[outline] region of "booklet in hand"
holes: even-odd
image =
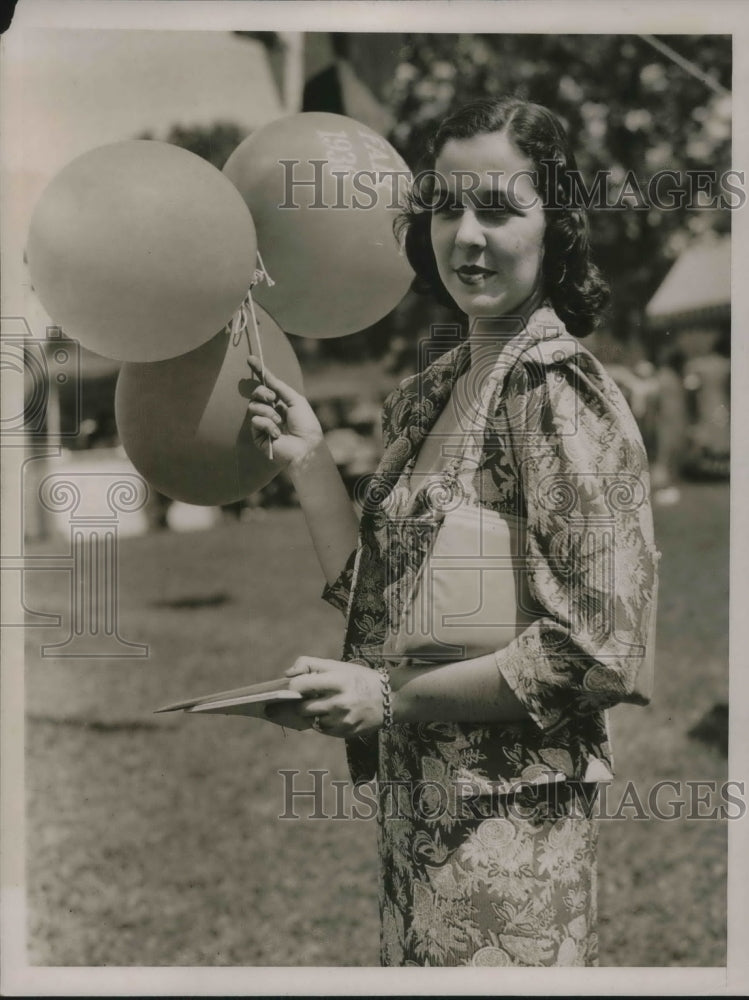
[[[268,704],[276,702],[299,700],[303,697],[298,691],[289,690],[289,678],[280,678],[235,689],[209,694],[204,696],[167,705],[155,710],[156,713],[179,711],[194,713],[237,715],[266,718],[265,709]]]

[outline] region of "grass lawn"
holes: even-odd
[[[284,807],[282,769],[327,768],[335,780],[347,778],[342,743],[311,733],[286,732],[259,721],[225,717],[153,716],[152,709],[168,701],[277,676],[299,653],[338,656],[342,619],[319,598],[321,579],[299,510],[260,512],[251,520],[189,535],[168,533],[123,541],[120,550],[120,635],[151,646],[148,659],[80,660],[42,659],[39,645],[64,640],[68,628],[29,629],[27,652],[27,835],[30,962],[42,965],[375,965],[378,961],[375,822],[278,818]],[[663,551],[657,693],[652,707],[618,707],[612,715],[618,774],[610,802],[631,778],[644,796],[657,779],[723,780],[727,763],[718,749],[690,738],[689,729],[718,701],[727,699],[728,488],[723,484],[684,488],[681,505],[656,511],[658,543]],[[719,966],[725,962],[726,825],[717,821],[636,822],[602,822],[600,866],[601,964]],[[26,603],[36,611],[61,612],[68,600],[66,573],[29,573]]]

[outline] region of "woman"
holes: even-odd
[[[641,662],[656,574],[645,452],[633,417],[606,371],[576,339],[590,332],[605,300],[605,286],[591,261],[585,212],[566,202],[568,171],[576,168],[567,137],[551,111],[518,99],[472,103],[442,123],[431,143],[428,182],[415,194],[402,222],[407,252],[421,284],[468,314],[469,338],[393,391],[384,405],[384,457],[366,492],[359,526],[307,402],[271,376],[249,404],[258,443],[272,439],[275,461],[288,463],[328,585],[324,596],[347,616],[342,662],[302,656],[288,672],[304,699],[298,713],[283,709],[275,720],[345,738],[354,781],[379,778],[381,961],[387,965],[596,965],[596,822],[582,806],[613,771],[605,709],[631,695]],[[509,643],[488,652],[432,663],[391,658],[402,617],[455,489],[480,511],[523,518],[528,589],[535,614]]]

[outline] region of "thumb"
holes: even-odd
[[[292,666],[284,671],[284,676],[290,677],[319,672],[324,669],[324,663],[318,658],[304,655],[296,658]]]

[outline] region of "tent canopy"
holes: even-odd
[[[663,321],[678,318],[688,319],[691,315],[729,311],[731,298],[731,252],[730,239],[722,238],[697,242],[688,247],[676,261],[646,308],[646,314],[652,321]]]

